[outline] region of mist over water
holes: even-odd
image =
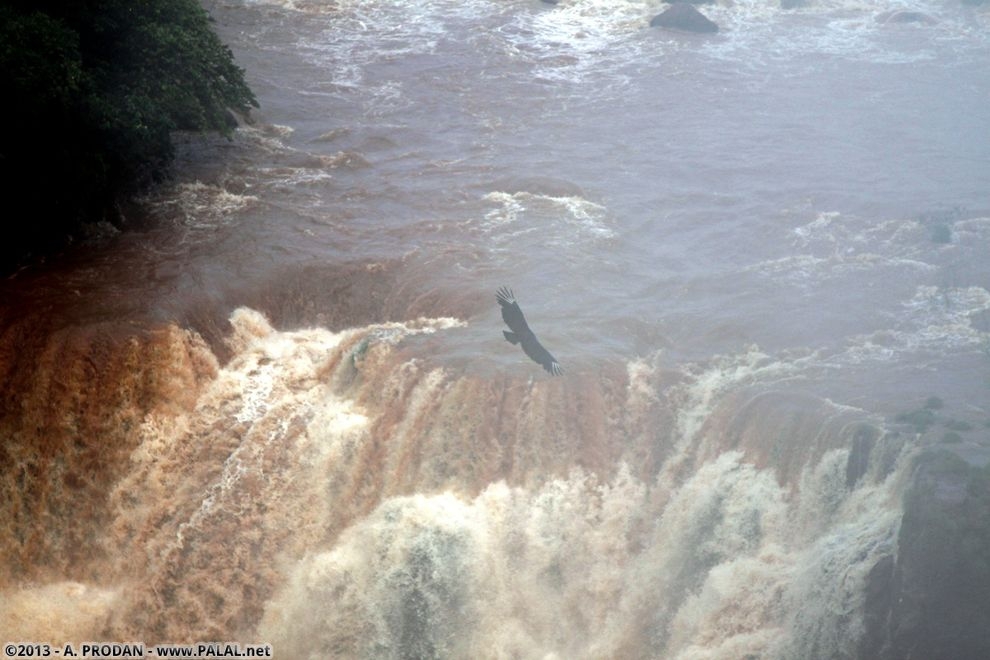
[[[95,241],[1,283],[0,637],[11,640],[268,641],[283,658],[897,658],[898,647],[879,623],[886,573],[905,581],[904,493],[919,479],[915,459],[938,445],[980,466],[990,457],[990,246],[989,14],[986,9],[949,2],[813,1],[789,11],[763,0],[703,6],[721,32],[704,37],[647,28],[664,3],[615,0],[404,2],[206,2],[263,106],[231,141],[180,136],[176,178],[141,200],[133,231]],[[566,370],[553,379],[504,340],[494,291],[511,285],[532,327]],[[883,13],[906,9],[926,13],[931,24],[884,23]],[[938,486],[942,502],[959,502],[955,488]]]

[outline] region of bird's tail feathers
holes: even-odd
[[[514,345],[518,344],[520,340],[518,336],[515,333],[507,331],[503,331],[503,335],[507,341]]]

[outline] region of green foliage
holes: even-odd
[[[171,133],[175,130],[219,131],[229,136],[232,130],[228,109],[245,112],[258,104],[229,51],[210,28],[207,14],[195,0],[80,0],[72,2],[0,0],[0,80],[6,100],[0,112],[8,137],[0,148],[0,177],[8,200],[15,199],[32,211],[30,221],[15,219],[4,242],[6,254],[0,252],[0,261],[9,261],[21,251],[57,241],[85,221],[116,219],[115,204],[165,174],[172,157]],[[10,240],[15,229],[23,238],[20,244]]]

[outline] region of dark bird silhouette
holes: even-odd
[[[522,349],[526,355],[539,364],[548,372],[554,375],[560,375],[562,370],[558,362],[540,343],[530,328],[511,290],[503,286],[496,292],[496,299],[500,306],[503,320],[509,327],[511,331],[503,331],[504,338],[513,345],[521,344]]]

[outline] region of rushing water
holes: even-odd
[[[650,0],[243,1],[206,3],[263,105],[231,141],[181,137],[175,180],[143,199],[133,231],[95,241],[3,282],[1,510],[8,530],[0,543],[0,636],[5,639],[271,642],[280,658],[862,658],[871,570],[894,556],[912,455],[943,441],[973,462],[986,460],[990,364],[990,11],[944,0],[813,0],[786,11],[770,0],[741,0],[702,7],[722,30],[705,37],[648,28],[664,4]],[[494,290],[511,285],[538,336],[564,366],[565,376],[552,379],[504,340]],[[938,421],[932,428],[897,420],[928,402]],[[923,11],[931,23],[885,22],[886,11]]]

